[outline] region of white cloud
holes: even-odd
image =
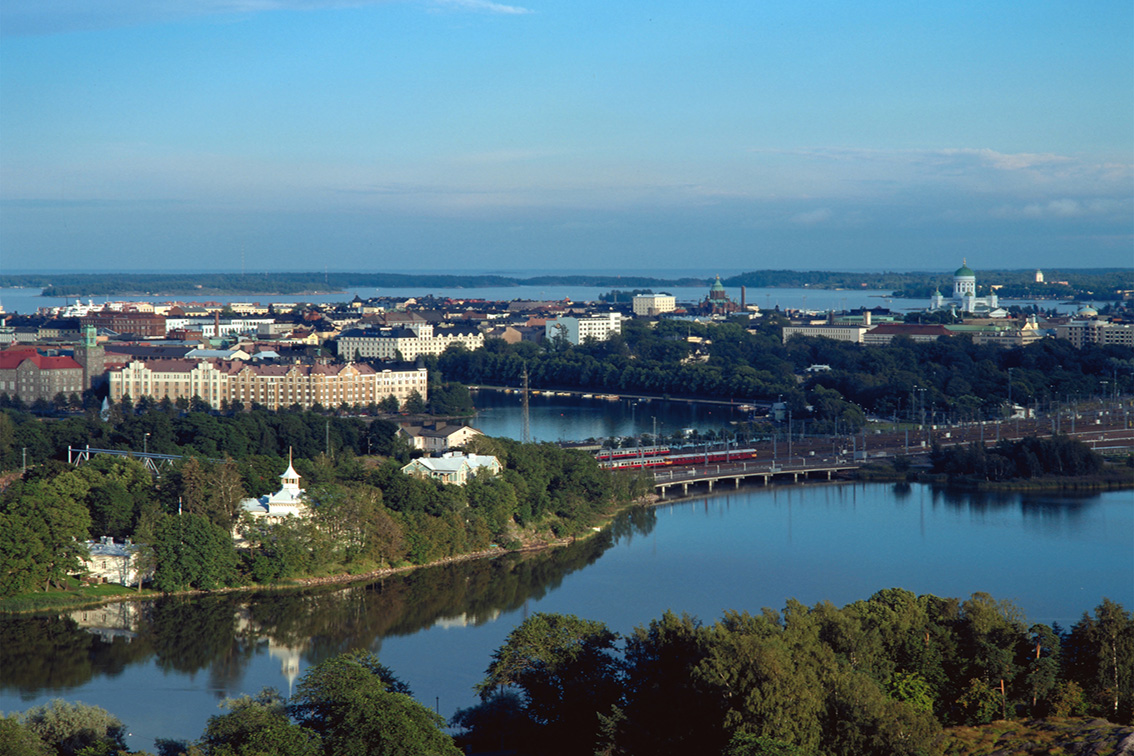
[[[124,27],[132,27],[201,17],[252,14],[275,11],[313,11],[381,5],[412,0],[84,0],[6,0],[0,3],[0,37],[39,35]],[[514,15],[532,13],[526,8],[483,0],[413,0],[429,6],[446,8],[456,11]]]
[[[832,211],[828,208],[820,208],[814,210],[797,213],[790,218],[791,222],[803,225],[812,225],[825,222],[831,219],[832,215]]]
[[[501,4],[484,0],[433,0],[435,5],[471,11],[492,13],[508,15],[519,15],[533,13],[530,9],[517,6]]]
[[[998,207],[991,211],[992,217],[1003,218],[1048,219],[1062,219],[1110,216],[1114,215],[1129,214],[1131,202],[1113,198],[1090,198],[1078,199],[1065,197],[1052,199],[1044,202],[1034,202],[1021,205],[1007,205]]]

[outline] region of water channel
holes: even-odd
[[[966,597],[980,590],[1017,603],[1031,621],[1058,622],[1066,628],[1106,597],[1134,607],[1134,501],[1129,491],[1083,496],[950,494],[921,485],[863,484],[811,484],[749,489],[637,511],[588,541],[551,551],[431,568],[367,584],[314,590],[169,599],[72,613],[0,618],[0,711],[22,710],[57,696],[103,706],[128,723],[130,747],[153,749],[153,737],[196,738],[222,698],[273,686],[286,692],[307,666],[347,649],[368,647],[411,686],[420,700],[446,716],[475,701],[472,688],[507,634],[531,612],[564,612],[602,621],[622,633],[674,609],[714,622],[725,609],[781,608],[791,596],[809,605],[826,600],[840,606],[892,586],[944,596]]]

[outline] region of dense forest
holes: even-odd
[[[942,753],[941,726],[987,723],[995,719],[1093,714],[1128,724],[1134,715],[1134,617],[1107,599],[1065,633],[1058,626],[1028,625],[1017,607],[978,592],[965,602],[891,589],[839,609],[826,602],[809,608],[792,599],[782,612],[727,612],[721,620],[707,627],[691,616],[668,613],[622,638],[601,623],[568,616],[540,614],[527,618],[495,653],[480,686],[482,704],[457,714],[454,721],[466,730],[458,740],[476,751],[514,750],[518,754],[772,754],[850,756]]]
[[[1090,715],[1129,725],[1134,718],[1134,616],[1107,598],[1068,629],[1028,622],[1016,606],[979,592],[966,600],[915,594],[895,587],[838,609],[825,601],[810,607],[789,599],[783,611],[729,612],[711,626],[671,611],[623,636],[600,623],[568,615],[537,613],[522,621],[492,655],[479,689],[482,703],[454,715],[455,740],[442,731],[443,721],[413,700],[408,687],[370,653],[354,652],[330,657],[307,670],[290,700],[271,690],[227,701],[194,743],[156,742],[161,756],[251,756],[255,754],[454,754],[497,753],[537,756],[701,754],[727,756],[939,756],[950,745],[948,727],[1013,720]],[[102,709],[57,701],[0,720],[0,744],[17,754],[113,754],[124,748],[122,721]]]
[[[133,537],[156,566],[154,587],[167,591],[273,581],[303,575],[358,573],[386,566],[424,563],[494,547],[515,548],[528,538],[560,538],[581,532],[603,514],[649,490],[640,479],[603,472],[591,456],[551,445],[522,444],[505,439],[476,438],[471,448],[498,457],[505,470],[499,476],[475,478],[466,486],[448,486],[402,474],[401,467],[411,454],[392,423],[300,413],[255,411],[224,416],[201,412],[182,413],[155,408],[120,412],[107,423],[86,415],[47,423],[10,410],[0,412],[0,457],[16,464],[28,448],[34,465],[0,495],[0,597],[57,586],[77,570],[81,543],[90,536]],[[267,525],[242,520],[241,500],[275,491],[291,453],[314,515],[308,520]],[[186,455],[154,478],[132,457],[97,456],[79,468],[66,465],[66,447],[94,447]],[[236,550],[231,534],[235,525],[246,535],[253,548]]]
[[[924,343],[900,339],[887,346],[866,346],[820,338],[795,338],[783,345],[780,320],[773,316],[749,323],[741,321],[710,325],[665,319],[652,327],[639,320],[625,321],[622,334],[604,341],[575,346],[559,340],[544,348],[526,341],[511,345],[490,338],[480,350],[450,349],[427,364],[450,380],[476,384],[518,386],[526,368],[532,388],[567,388],[609,392],[729,399],[739,402],[784,398],[798,418],[812,418],[815,431],[862,427],[868,414],[906,419],[924,410],[928,419],[963,421],[1004,417],[1010,393],[1013,403],[1034,406],[1113,392],[1134,393],[1134,351],[1130,347],[1089,345],[1079,350],[1065,340],[1046,339],[1015,350],[976,345],[965,335]],[[831,371],[807,373],[811,365],[829,365]]]
[[[966,480],[1000,481],[1023,480],[1046,476],[1057,477],[1097,475],[1103,468],[1103,459],[1086,444],[1076,439],[1059,435],[1049,439],[1031,437],[1014,441],[1004,440],[991,447],[976,443],[966,446],[957,446],[946,449],[934,448],[930,454],[933,473],[947,475],[951,483],[962,483]]]

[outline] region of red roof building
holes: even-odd
[[[50,401],[58,394],[69,395],[83,393],[83,370],[81,365],[70,357],[41,355],[35,348],[21,347],[0,351],[0,393],[30,403],[42,399]]]

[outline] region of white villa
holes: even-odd
[[[490,475],[498,474],[502,468],[497,458],[493,456],[448,452],[439,457],[425,457],[413,460],[402,468],[403,473],[422,478],[437,480],[445,484],[464,485],[472,476],[486,473]]]
[[[436,423],[432,425],[419,425],[405,424],[399,427],[397,435],[406,439],[413,448],[422,450],[428,453],[443,452],[451,448],[462,446],[475,437],[483,434],[483,432],[470,426],[454,425]]]
[[[105,536],[96,541],[86,541],[88,556],[82,559],[82,571],[86,574],[89,581],[99,583],[115,583],[125,586],[136,585],[138,581],[138,547],[128,539],[123,543],[116,543],[112,538]],[[144,580],[152,577],[153,571],[152,566],[141,575]]]

